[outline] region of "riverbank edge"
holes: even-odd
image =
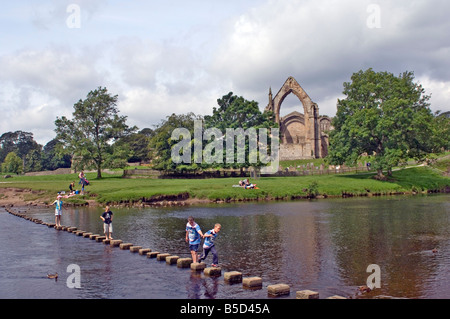
[[[175,195],[162,195],[154,196],[145,200],[124,200],[106,203],[101,203],[93,199],[84,200],[80,202],[66,202],[64,206],[71,207],[101,207],[107,205],[115,207],[132,207],[143,208],[150,207],[154,208],[163,207],[204,205],[213,204],[221,204],[261,202],[290,201],[313,200],[320,200],[342,198],[404,196],[407,195],[411,196],[418,195],[441,194],[450,194],[450,184],[440,189],[421,191],[398,191],[394,190],[377,193],[373,193],[362,190],[355,192],[345,192],[340,195],[335,195],[319,194],[315,196],[295,196],[246,198],[209,199],[193,198],[186,192]],[[0,207],[4,208],[13,207],[52,207],[47,198],[40,198],[30,201],[24,200],[23,195],[30,194],[36,195],[36,191],[29,189],[28,188],[1,188],[0,193],[5,191],[15,194],[23,194],[20,196],[14,196],[15,199],[0,199]]]

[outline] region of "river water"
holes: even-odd
[[[224,282],[223,276],[213,278],[142,256],[63,231],[59,231],[13,216],[0,207],[0,298],[34,299],[49,298],[80,299],[108,298],[181,299],[267,299],[267,285],[282,283],[291,285],[291,294],[285,298],[295,298],[295,291],[308,289],[319,292],[321,298],[337,295],[354,298],[450,298],[450,195],[445,195],[339,199],[309,201],[235,204],[143,209],[113,207],[114,238],[157,251],[189,258],[189,253],[185,238],[185,227],[188,216],[193,215],[204,233],[218,223],[223,225],[216,242],[222,273],[235,270],[242,272],[244,277],[257,276],[263,279],[263,289],[252,290],[244,289],[241,284],[230,285]],[[101,208],[69,208],[63,213],[62,224],[95,233],[102,233]],[[370,274],[366,268],[373,264],[379,265],[381,287],[367,294],[360,294],[357,287],[365,284]],[[54,222],[53,208],[14,208],[46,222]],[[70,264],[79,266],[80,288],[70,288],[67,282],[74,278]],[[47,273],[59,273],[58,281],[47,279]],[[210,255],[206,261],[209,265],[213,261]]]

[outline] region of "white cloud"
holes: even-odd
[[[97,58],[75,53],[70,49],[58,47],[53,47],[43,50],[24,50],[0,57],[0,67],[3,71],[0,75],[0,81],[3,83],[9,83],[22,90],[32,89],[42,94],[57,99],[63,103],[75,103],[80,97],[80,92],[87,93],[87,88],[91,89],[93,84],[101,84],[107,73],[103,71],[99,72],[96,69]]]
[[[431,105],[431,109],[435,112],[440,111],[450,111],[450,99],[449,101],[450,93],[450,81],[441,81],[432,79],[427,76],[418,79],[418,82],[424,87],[426,95],[431,95],[431,99],[430,101]]]
[[[208,114],[212,108],[212,103],[215,103],[215,96],[208,93],[197,96],[189,94],[170,94],[166,86],[160,85],[154,90],[149,90],[141,88],[131,89],[126,91],[119,101],[118,106],[122,114],[127,115],[131,125],[136,125],[140,128],[150,127],[151,129],[154,125],[158,124],[168,116],[172,114],[185,114],[191,112],[198,114]]]
[[[10,3],[0,15],[8,18],[7,23],[15,22],[12,35],[0,39],[0,109],[2,113],[0,132],[26,130],[40,136],[40,143],[45,143],[54,137],[53,130],[56,116],[71,114],[75,102],[86,97],[88,92],[100,86],[107,87],[110,93],[119,95],[118,106],[122,114],[128,116],[129,124],[145,128],[158,123],[172,113],[210,114],[218,98],[231,91],[248,99],[258,101],[262,110],[266,106],[269,86],[275,94],[289,76],[294,76],[313,100],[319,104],[321,114],[333,116],[345,82],[350,80],[352,73],[372,67],[377,71],[387,71],[397,74],[406,71],[413,71],[428,93],[432,93],[433,110],[450,111],[450,36],[450,19],[446,16],[450,10],[450,2],[443,0],[390,1],[386,0],[303,0],[231,1],[218,3],[207,1],[159,3],[140,2],[124,3],[77,1],[81,8],[82,24],[81,29],[68,29],[65,23],[68,15],[65,8],[74,1],[47,0],[17,7]],[[368,28],[367,21],[371,13],[367,11],[368,4],[378,4],[380,9],[380,28]],[[27,18],[17,19],[21,12]]]
[[[290,1],[272,0],[235,19],[234,24],[230,26],[231,32],[225,40],[214,62],[216,72],[230,79],[240,90],[239,94],[257,99],[265,107],[269,86],[276,93],[288,76],[294,76],[313,100],[319,104],[321,113],[333,116],[336,110],[332,99],[339,97],[345,81],[349,81],[352,73],[372,67],[377,71],[387,71],[397,74],[406,71],[415,71],[416,75],[428,74],[432,77],[450,78],[450,60],[448,56],[450,45],[450,26],[444,13],[450,10],[449,1],[377,1],[380,9],[380,28],[370,28],[367,23],[373,12],[367,10],[372,1]]]

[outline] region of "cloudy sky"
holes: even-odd
[[[405,71],[414,71],[416,78],[432,96],[432,110],[450,111],[450,0],[229,0],[225,1],[199,0],[142,1],[98,0],[20,0],[3,2],[0,14],[0,133],[19,130],[32,132],[39,143],[44,144],[55,137],[54,122],[57,116],[71,116],[74,103],[85,98],[88,92],[100,86],[119,96],[118,107],[122,115],[128,116],[128,123],[142,128],[152,127],[170,114],[192,112],[203,115],[211,113],[217,99],[230,92],[259,103],[262,111],[267,104],[269,87],[275,95],[288,77],[292,75],[319,106],[321,115],[335,116],[337,98],[342,98],[343,82],[349,81],[354,72],[372,67],[377,71],[388,71],[397,75]],[[302,109],[299,101],[291,94],[282,106],[282,114]]]

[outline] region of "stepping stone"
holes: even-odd
[[[82,236],[85,238],[90,238],[90,236],[94,233],[88,232],[84,233]]]
[[[103,242],[104,239],[105,241],[106,237],[107,236],[98,236],[95,238],[96,242]]]
[[[110,241],[110,246],[113,247],[119,247],[120,245],[121,243],[122,245],[123,241],[119,239],[115,239],[114,241],[114,239]]]
[[[156,258],[158,254],[159,256],[160,252],[154,251],[156,252],[151,252],[147,253],[147,258]]]
[[[296,294],[296,299],[319,299],[319,294],[320,293],[309,290],[305,290],[301,291],[297,291]]]
[[[191,263],[190,267],[191,269],[192,270],[197,271],[201,271],[205,269],[206,268],[206,264],[202,262],[203,263]]]
[[[247,278],[243,278],[243,287],[246,288],[261,288],[262,286],[262,278],[258,277],[245,277]]]
[[[139,255],[145,255],[149,252],[151,252],[151,249],[147,248],[143,248],[139,250]]]
[[[232,272],[225,272],[224,275],[224,280],[228,283],[238,283],[242,282],[242,273],[240,272],[234,271],[230,271]]]
[[[179,256],[168,256],[164,259],[166,260],[166,264],[170,265],[177,264],[177,260],[179,259]]]
[[[158,254],[156,258],[157,258],[158,261],[164,261],[167,259],[165,258],[171,255],[167,253],[160,253],[162,254]]]
[[[177,260],[177,267],[180,268],[189,268],[193,261],[192,258],[181,258]]]
[[[209,267],[204,269],[204,274],[207,276],[215,277],[217,276],[221,276],[221,268],[219,267]]]
[[[289,295],[290,293],[290,286],[286,284],[277,284],[273,285],[269,285],[268,288],[268,294],[271,296],[276,296]]]
[[[131,249],[129,248],[132,246],[134,245],[131,243],[122,243],[119,245],[120,249],[125,250]]]
[[[134,253],[137,252],[141,249],[142,249],[142,246],[131,246],[129,249],[130,251]]]

